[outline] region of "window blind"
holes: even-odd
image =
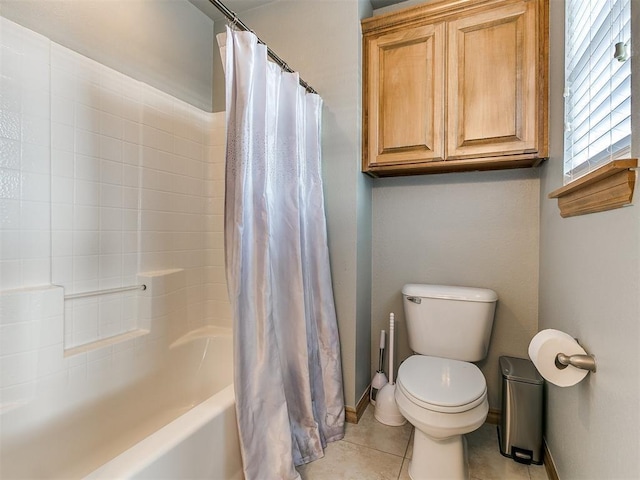
[[[614,47],[617,42],[628,43],[631,37],[631,23],[630,0],[565,0],[565,129],[564,162],[565,184],[616,158],[629,156],[631,137],[631,59],[621,62],[614,58]]]

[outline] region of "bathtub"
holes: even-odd
[[[235,411],[233,385],[229,385],[219,392],[195,407],[88,475],[85,479],[147,479],[151,480],[170,479],[220,479],[239,480],[243,478]]]
[[[88,379],[83,380],[83,389],[70,389],[68,383],[23,407],[2,416],[2,443],[0,476],[4,479],[177,479],[243,479],[235,411],[232,364],[232,341],[230,330],[217,327],[204,327],[182,336],[169,345],[165,343],[154,345],[151,338],[135,340],[142,346],[130,354],[158,355],[147,358],[148,368],[134,367],[146,362],[127,362],[125,368],[135,371],[124,384],[115,370],[112,376],[114,384],[102,385],[103,381],[87,385]],[[55,410],[55,405],[65,405],[65,410]]]
[[[237,427],[231,365],[231,336],[222,329],[207,327],[186,334],[171,345],[170,349],[185,349],[202,355],[199,364],[200,371],[205,366],[205,376],[217,379],[211,383],[218,385],[212,395],[84,477],[88,480],[139,479],[176,479],[241,480],[243,476]]]

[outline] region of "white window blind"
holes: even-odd
[[[565,184],[616,158],[622,158],[629,155],[631,138],[631,59],[621,62],[614,58],[614,49],[616,42],[629,43],[631,36],[631,25],[630,0],[565,0],[565,127],[564,162]],[[625,48],[630,52],[630,43]]]

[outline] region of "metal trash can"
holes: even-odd
[[[502,375],[502,415],[501,422],[498,428],[498,437],[501,454],[514,460],[519,463],[530,464],[542,464],[543,406],[543,391],[544,381],[530,360],[505,356],[500,356],[499,363]]]

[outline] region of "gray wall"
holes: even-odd
[[[539,169],[525,169],[499,172],[474,172],[374,180],[373,195],[373,225],[372,350],[377,353],[380,329],[388,329],[389,312],[394,312],[398,321],[397,360],[402,360],[411,354],[408,344],[400,291],[405,283],[429,283],[484,287],[494,289],[499,297],[488,357],[478,364],[487,379],[490,408],[500,409],[500,375],[498,369],[498,356],[505,355],[527,358],[528,342],[537,331],[538,317]],[[421,0],[411,0],[395,5],[375,10],[375,16],[426,2]],[[371,373],[377,369],[377,354],[371,358]]]
[[[375,180],[373,191],[373,235],[372,348],[377,352],[380,329],[388,329],[388,313],[395,312],[398,323],[397,359],[402,360],[411,354],[408,344],[401,295],[402,286],[406,283],[428,283],[484,287],[494,289],[499,297],[488,357],[478,364],[486,377],[491,408],[500,408],[500,376],[498,370],[498,356],[503,355],[526,357],[528,344],[537,329],[538,286],[539,184],[537,168],[497,172],[474,172]],[[371,366],[372,372],[377,366],[377,356],[373,357]]]
[[[49,38],[53,41],[125,74],[155,87],[207,111],[211,111],[212,99],[213,21],[187,1],[163,0],[55,0],[0,0],[0,11],[3,16]]]
[[[370,274],[371,229],[370,216],[371,181],[360,172],[361,147],[361,63],[360,16],[371,14],[368,1],[302,1],[281,0],[242,13],[241,18],[249,26],[282,58],[322,95],[324,101],[323,118],[323,173],[332,274],[341,343],[346,405],[354,407],[369,383],[370,341],[370,307],[371,303]],[[214,104],[216,109],[224,109],[223,84],[217,82],[214,86]],[[216,22],[216,31],[224,31],[224,22]],[[214,78],[223,78],[219,72]]]
[[[575,479],[640,479],[640,301],[640,211],[638,205],[612,211],[565,219],[560,218],[556,200],[547,199],[548,193],[562,185],[563,103],[563,1],[551,0],[551,122],[550,161],[542,168],[541,193],[540,288],[540,329],[553,328],[562,330],[578,338],[586,350],[596,355],[598,371],[576,386],[570,388],[548,387],[547,422],[546,439],[562,480]],[[632,65],[634,78],[640,77],[640,58],[636,47]],[[640,27],[640,2],[633,1],[634,27]],[[636,128],[633,135],[634,157],[640,155],[640,135]],[[635,46],[640,45],[640,28],[635,28]],[[634,99],[638,99],[640,82],[635,80]],[[639,125],[638,107],[634,105],[636,127]]]

